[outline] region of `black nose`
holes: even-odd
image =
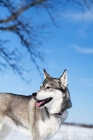
[[[36,97],[37,93],[36,92],[31,95],[34,97]]]

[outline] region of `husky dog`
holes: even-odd
[[[72,105],[70,98],[70,96],[69,91],[67,87],[68,83],[67,78],[67,71],[65,70],[60,78],[52,78],[44,69],[44,80],[40,87],[40,90],[34,93],[30,96],[14,95],[15,94],[4,93],[0,93],[0,140],[4,140],[5,138],[9,133],[11,129],[11,126],[15,126],[17,128],[25,134],[29,136],[32,140],[46,140],[50,138],[55,134],[57,133],[62,123],[67,117],[68,113],[67,114],[67,109],[69,109]]]

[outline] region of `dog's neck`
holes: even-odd
[[[43,121],[50,118],[52,116],[56,117],[57,118],[63,119],[61,118],[62,114],[58,113],[51,114],[49,113],[47,108],[45,107],[41,109],[41,113],[42,119]]]
[[[49,113],[47,108],[45,107],[46,108],[42,108],[41,111],[41,116],[43,121],[44,121],[51,118],[51,117],[55,117],[55,119],[58,119],[62,122],[67,118],[68,114],[68,113],[69,112],[65,111],[61,114],[62,113],[57,113],[51,114]]]
[[[51,115],[48,111],[46,107],[45,107],[41,109],[41,113],[42,119],[43,121],[50,118],[50,114]]]

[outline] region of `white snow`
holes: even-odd
[[[77,126],[66,125],[62,125],[59,131],[51,140],[93,140],[93,128],[88,128]],[[31,140],[31,139],[27,137],[23,134],[20,132],[16,131],[12,129],[12,130],[9,135],[6,139],[7,140],[22,140],[20,139],[25,140]]]

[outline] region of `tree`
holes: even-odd
[[[42,60],[43,62],[43,58],[42,54],[39,49],[42,43],[42,37],[44,37],[44,30],[47,26],[47,25],[43,23],[40,25],[34,25],[32,22],[32,18],[30,19],[27,18],[25,13],[32,8],[34,8],[34,10],[42,10],[40,9],[46,10],[49,15],[52,22],[54,26],[56,26],[56,22],[54,17],[56,12],[59,10],[62,10],[62,7],[66,4],[70,2],[75,3],[80,6],[84,12],[84,8],[89,8],[90,10],[92,5],[93,7],[93,0],[80,0],[82,1],[74,0],[30,0],[21,0],[17,1],[11,0],[0,0],[0,10],[1,8],[4,12],[5,11],[3,16],[1,17],[0,18],[0,71],[3,72],[7,68],[5,67],[10,68],[15,72],[20,75],[22,79],[26,80],[24,77],[24,72],[26,72],[30,69],[26,69],[26,67],[22,65],[21,59],[25,59],[26,56],[21,58],[22,52],[26,52],[29,60],[32,63],[35,65],[39,73],[40,73],[40,67],[37,62],[37,60]],[[12,43],[8,40],[2,37],[2,32],[6,34],[8,32],[16,35],[20,41],[18,47],[15,47],[15,45],[11,47],[7,47],[7,44],[11,44]]]

